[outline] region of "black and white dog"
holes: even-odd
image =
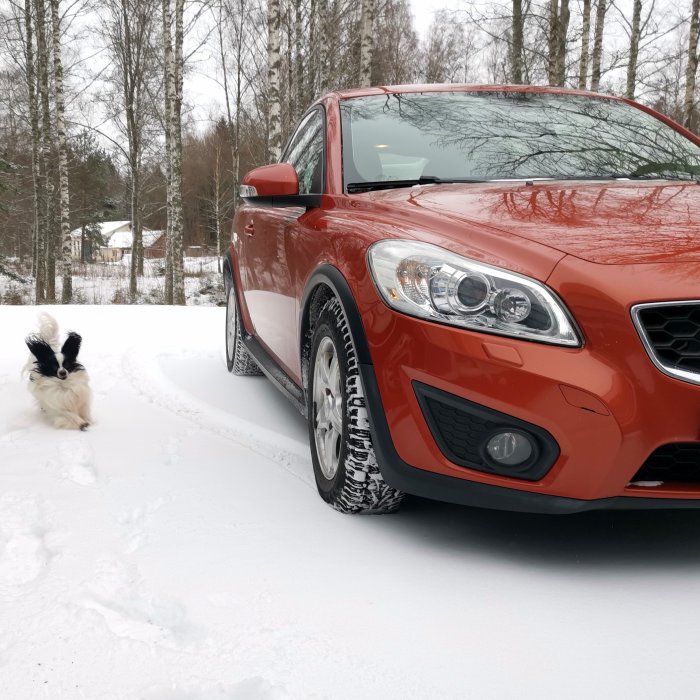
[[[88,375],[84,368],[77,360],[82,340],[81,336],[73,332],[69,332],[63,345],[59,347],[59,333],[57,321],[46,312],[39,315],[39,333],[30,335],[25,341],[31,353],[30,357],[24,369],[29,378],[29,390],[55,428],[86,430],[92,421],[90,410],[91,402],[91,394]]]

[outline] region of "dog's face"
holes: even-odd
[[[83,366],[77,362],[77,358],[82,340],[81,336],[74,332],[70,332],[59,353],[55,353],[51,347],[44,339],[37,335],[31,336],[26,339],[26,343],[35,360],[34,369],[40,376],[66,380],[71,373],[84,370]]]

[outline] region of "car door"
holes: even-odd
[[[293,275],[290,265],[294,258],[289,253],[307,214],[306,209],[299,207],[275,208],[251,207],[246,210],[243,235],[245,239],[246,279],[244,286],[244,295],[257,338],[291,377],[298,379],[299,369],[297,329],[298,303],[292,283]],[[294,166],[299,177],[299,194],[323,192],[325,159],[325,112],[318,106],[303,118],[283,154],[281,160]]]

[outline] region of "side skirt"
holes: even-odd
[[[243,332],[242,337],[244,345],[262,371],[272,382],[290,401],[299,412],[305,417],[307,417],[307,408],[303,390],[285,373],[273,359],[256,338]]]

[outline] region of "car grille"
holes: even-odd
[[[672,443],[657,448],[649,457],[631,481],[654,481],[692,483],[700,483],[700,443]]]
[[[691,382],[700,384],[700,301],[640,304],[632,309],[634,320],[649,355],[659,369],[669,375]]]

